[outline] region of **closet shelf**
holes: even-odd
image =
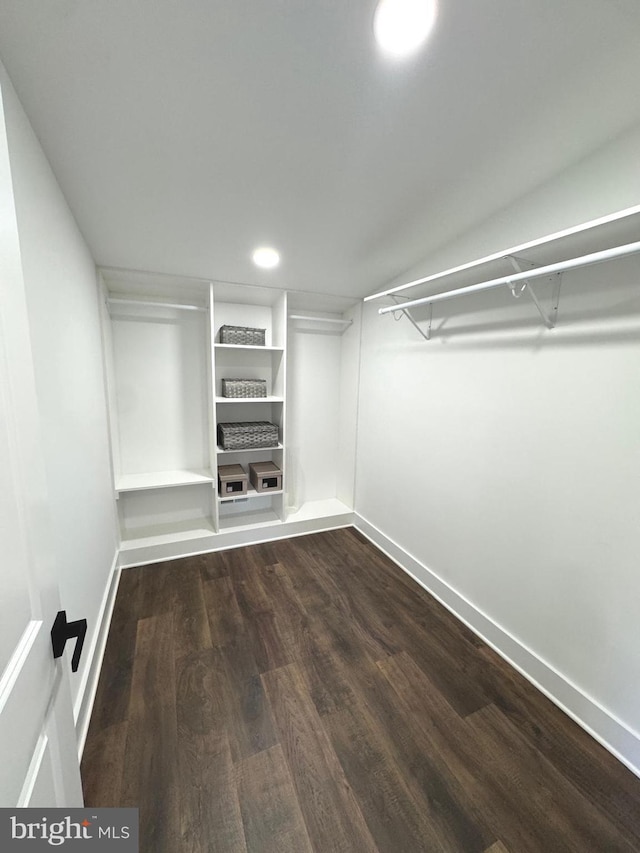
[[[526,292],[531,297],[547,328],[554,328],[558,304],[561,276],[563,272],[640,253],[640,241],[624,242],[632,237],[637,238],[640,227],[640,205],[633,207],[484,257],[365,297],[365,302],[389,297],[394,304],[379,309],[379,314],[402,313],[426,339],[430,340],[431,322],[431,307],[433,303],[501,286],[508,286],[515,298]],[[412,299],[405,294],[407,290],[445,279],[462,286]],[[544,310],[530,280],[544,278],[555,281],[550,312]],[[429,306],[428,332],[424,332],[409,310],[422,305]],[[588,247],[597,250],[583,254]]]
[[[214,474],[208,469],[183,469],[178,470],[121,475],[117,480],[115,486],[116,493],[153,489],[166,488],[197,484],[210,483],[214,481]]]
[[[248,351],[255,351],[283,352],[285,348],[274,346],[252,345],[226,344],[215,343],[214,346],[216,350]]]
[[[140,300],[124,298],[109,297],[106,302],[109,306],[113,305],[134,306],[144,307],[163,308],[191,311],[205,312],[209,311],[206,307],[185,303],[172,303],[155,300]]]
[[[215,400],[217,404],[235,403],[283,403],[284,401],[283,397],[270,396],[264,397],[242,398],[238,398],[217,396]]]
[[[264,492],[258,492],[250,484],[247,489],[247,493],[243,495],[218,496],[218,501],[221,503],[228,503],[236,501],[242,501],[247,499],[251,499],[263,497],[268,497],[274,495],[281,495],[284,493],[282,489],[278,490],[271,490]]]
[[[266,453],[276,450],[280,450],[284,449],[282,443],[280,443],[276,446],[263,448],[241,448],[230,450],[225,450],[218,445],[217,448],[217,452],[219,455],[226,454]]]

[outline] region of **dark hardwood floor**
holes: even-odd
[[[495,853],[534,853],[640,851],[640,780],[636,778],[358,533],[351,528],[123,571],[82,767],[87,806],[138,806],[142,853],[290,853],[459,851]]]

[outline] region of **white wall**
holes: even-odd
[[[0,77],[4,102],[37,388],[54,535],[51,546],[58,566],[61,599],[69,619],[87,618],[89,627],[85,648],[89,650],[95,635],[100,607],[116,552],[116,525],[111,482],[95,265],[2,65]],[[72,677],[73,699],[77,699],[90,657],[85,653],[79,672]]]
[[[433,341],[425,342],[407,321],[378,316],[379,303],[367,303],[364,314],[357,472],[356,512],[383,534],[379,539],[398,555],[477,628],[495,624],[494,642],[630,764],[640,769],[640,645],[638,641],[640,519],[640,257],[564,274],[557,329],[544,329],[531,302],[513,300],[505,288],[435,305]],[[472,258],[638,202],[640,195],[640,129],[589,159],[413,271],[419,273]]]

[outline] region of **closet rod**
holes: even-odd
[[[189,304],[166,303],[164,302],[154,301],[132,300],[124,298],[108,298],[108,304],[121,304],[141,306],[147,306],[158,307],[206,312],[208,309],[200,306]]]
[[[549,276],[569,270],[605,262],[614,259],[635,254],[640,252],[640,241],[582,256],[565,261],[559,262],[490,280],[450,291],[441,292],[428,296],[405,302],[400,306],[396,304],[379,309],[379,314],[398,312],[399,308],[405,309],[444,300],[471,293],[517,282]]]
[[[438,272],[371,295],[364,298],[365,302],[377,299],[446,277],[513,255],[520,255],[528,250],[551,244],[564,238],[588,232],[599,227],[623,221],[640,213],[640,204],[632,207],[562,230],[544,237],[535,239],[443,271]]]
[[[297,320],[310,321],[324,323],[339,324],[347,326],[352,324],[353,320],[342,320],[344,319],[318,317],[303,315],[292,314],[288,317],[293,320]]]

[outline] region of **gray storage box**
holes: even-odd
[[[250,463],[249,468],[249,474],[250,482],[257,492],[263,492],[278,491],[282,489],[282,472],[275,463],[268,461],[262,462]]]
[[[246,473],[243,467],[237,463],[230,465],[222,465],[218,467],[218,492],[221,497],[229,497],[246,495],[248,482]]]
[[[220,343],[238,345],[255,345],[265,346],[265,340],[266,330],[257,328],[224,325],[220,327],[219,334]]]
[[[263,398],[267,396],[266,380],[256,379],[222,378],[222,396],[229,398]]]
[[[217,429],[217,438],[219,446],[224,450],[239,450],[257,448],[277,447],[279,442],[278,426],[269,422],[239,422],[235,423],[219,423]]]

